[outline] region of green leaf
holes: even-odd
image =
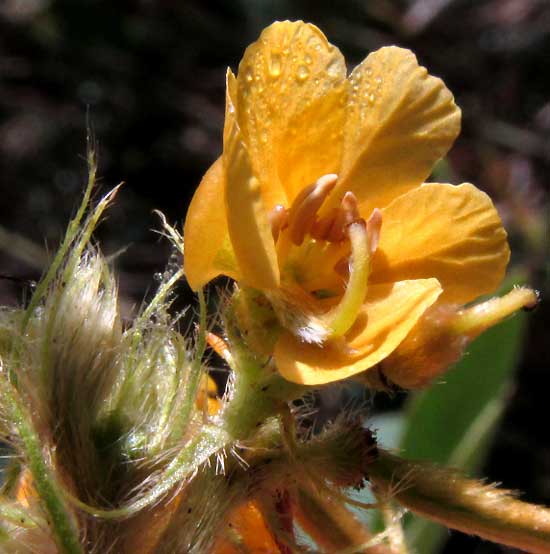
[[[411,398],[406,408],[406,426],[400,446],[401,451],[406,459],[427,460],[458,469],[471,474],[477,471],[487,455],[490,438],[505,407],[511,383],[511,379],[520,351],[525,324],[524,314],[520,314],[486,332],[471,345],[462,361],[446,374],[444,383],[437,384]],[[408,543],[413,549],[424,554],[435,553],[445,538],[446,530],[441,526],[420,518],[413,516],[407,520],[406,528]]]

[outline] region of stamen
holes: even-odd
[[[331,242],[341,242],[346,238],[347,234],[346,228],[352,223],[361,220],[356,196],[348,190],[343,197],[327,236],[327,240]]]
[[[371,257],[376,251],[379,241],[382,222],[382,212],[376,207],[371,214],[366,224],[368,245],[369,253]],[[338,260],[332,269],[339,275],[346,277],[349,275],[350,267],[350,256],[345,256]]]
[[[290,237],[293,243],[297,245],[301,245],[305,237],[310,231],[314,225],[317,212],[326,198],[335,186],[338,176],[334,174],[328,174],[319,178],[314,185],[306,188],[302,192],[295,200],[290,210],[288,222]]]
[[[497,324],[520,309],[532,309],[539,303],[539,294],[535,290],[524,287],[518,287],[501,297],[496,297],[466,309],[459,311],[453,319],[452,326],[452,330],[458,334],[467,335],[474,337],[490,327]]]
[[[376,207],[372,212],[367,222],[367,231],[369,251],[371,256],[374,254],[378,246],[379,241],[380,237],[380,233],[382,222],[382,212]]]
[[[271,226],[272,234],[274,242],[277,242],[280,232],[285,229],[288,225],[288,220],[289,218],[288,211],[282,204],[278,204],[268,213],[268,219]]]
[[[366,223],[362,220],[352,222],[345,228],[350,241],[351,246],[350,273],[345,292],[339,304],[325,316],[326,320],[326,325],[330,330],[329,338],[342,337],[351,327],[356,320],[366,295],[368,287],[368,278],[370,271],[370,250]]]
[[[329,214],[316,220],[311,229],[310,234],[314,239],[319,240],[326,240],[329,232],[337,213],[338,208],[332,208]]]

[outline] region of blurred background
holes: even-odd
[[[78,203],[86,176],[85,158],[87,113],[99,145],[100,191],[104,193],[123,180],[125,184],[97,236],[106,255],[115,254],[125,317],[131,317],[155,283],[154,274],[162,271],[171,252],[168,243],[151,230],[161,228],[153,209],[164,211],[169,221],[181,227],[188,203],[203,173],[220,153],[224,106],[224,75],[227,65],[235,70],[245,47],[274,19],[302,19],[315,23],[342,51],[351,68],[379,46],[395,44],[411,48],[432,74],[442,77],[463,111],[463,132],[435,178],[457,183],[469,180],[488,192],[496,203],[510,235],[513,257],[510,269],[514,282],[529,282],[549,298],[547,213],[550,176],[550,4],[547,0],[299,0],[235,0],[231,2],[191,0],[0,0],[0,301],[6,306],[24,302],[32,282],[38,279]],[[523,499],[550,504],[550,441],[547,382],[550,374],[549,305],[544,301],[535,313],[508,322],[474,345],[466,360],[430,392],[407,400],[404,394],[371,400],[382,442],[404,449],[405,455],[446,462],[523,492]],[[453,532],[449,534],[412,522],[411,540],[419,553],[499,553],[507,549]],[[192,300],[189,288],[181,284],[181,305]]]

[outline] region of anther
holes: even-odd
[[[342,242],[347,236],[346,228],[353,223],[361,220],[356,196],[351,191],[346,192],[336,213],[331,226],[327,234],[326,240],[333,242]]]
[[[312,185],[303,190],[301,194],[295,199],[290,210],[288,223],[290,236],[293,243],[297,245],[301,245],[306,235],[310,232],[314,225],[317,212],[337,182],[338,176],[334,174],[328,174],[321,177]]]
[[[282,204],[278,204],[269,212],[268,217],[271,228],[274,241],[276,242],[281,231],[285,229],[288,225],[288,211]]]
[[[368,240],[368,245],[371,257],[377,249],[380,237],[380,233],[382,222],[382,212],[376,207],[372,212],[368,220],[366,225]]]
[[[380,236],[380,232],[382,224],[382,212],[376,207],[371,214],[366,224],[367,241],[367,245],[370,257],[374,254],[378,246]],[[350,270],[350,256],[344,256],[337,261],[333,268],[335,272],[343,277],[348,277]],[[348,224],[347,230],[349,230],[349,226]]]

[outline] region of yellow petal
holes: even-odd
[[[509,250],[505,231],[497,212],[489,197],[471,184],[454,185],[430,183],[417,188],[398,198],[383,210],[381,234],[378,249],[373,260],[370,282],[386,282],[395,280],[434,277],[440,281],[444,291],[440,300],[447,302],[463,304],[496,289],[502,280],[509,258]]]
[[[223,274],[236,279],[240,277],[235,256],[228,240],[228,229],[225,210],[225,180],[222,160],[220,157],[210,168],[204,176],[190,204],[186,218],[184,229],[185,250],[184,267],[187,279],[191,287],[196,290],[218,275]]]
[[[394,198],[412,187],[420,185],[429,175],[435,162],[446,154],[460,131],[460,111],[455,104],[451,93],[440,79],[430,76],[424,67],[419,66],[413,52],[395,47],[385,47],[371,54],[350,75],[351,90],[344,133],[344,150],[339,184],[333,192],[332,205],[340,200],[346,191],[354,192],[360,203],[362,212],[368,214],[376,207],[383,208]]]
[[[330,45],[321,31],[310,23],[285,21],[274,23],[263,31],[258,41],[248,47],[239,66],[236,107],[238,122],[243,134],[243,139],[249,151],[255,173],[262,184],[277,191],[282,184],[287,197],[283,204],[288,205],[300,190],[324,174],[336,172],[340,165],[342,136],[348,85],[344,58],[336,47]],[[266,204],[269,210],[274,204]]]
[[[277,369],[287,379],[300,384],[317,385],[340,380],[366,370],[378,363],[390,354],[404,339],[426,309],[435,302],[442,290],[436,279],[423,279],[386,284],[369,285],[366,301],[355,323],[345,337],[345,343],[327,343],[322,347],[302,342],[288,332],[283,333],[276,346],[274,356]]]
[[[223,157],[226,180],[225,195],[228,231],[241,274],[241,281],[252,287],[260,289],[271,289],[279,286],[279,271],[274,241],[261,194],[259,181],[253,172],[248,151],[242,140],[241,132],[235,119],[226,119],[226,126],[224,132],[224,150]]]
[[[268,527],[262,514],[258,506],[257,502],[251,500],[234,509],[227,524],[228,532],[223,536],[217,539],[212,550],[213,554],[238,554],[244,552],[252,554],[279,554],[280,550],[273,535]],[[230,537],[234,537],[233,541]]]

